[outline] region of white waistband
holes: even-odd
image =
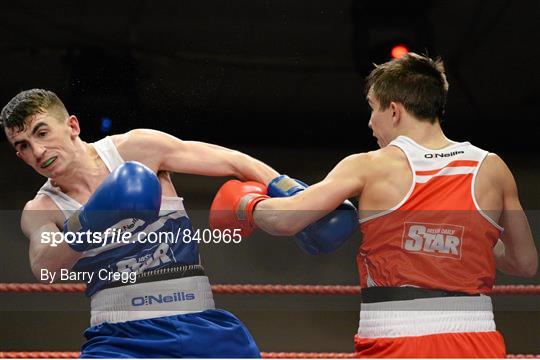
[[[462,297],[447,297],[373,303],[367,303],[361,304],[361,308],[358,335],[365,338],[378,338],[416,336],[445,333],[468,332],[482,332],[495,331],[495,325],[493,317],[491,298],[487,296],[466,296]]]
[[[91,297],[91,326],[99,325],[104,322],[113,323],[198,312],[215,308],[214,302],[208,278],[204,275],[191,277],[144,283],[130,285],[102,290]]]

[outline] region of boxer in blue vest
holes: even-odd
[[[21,222],[23,232],[30,240],[29,256],[33,273],[45,282],[63,271],[88,275],[87,294],[91,299],[91,327],[85,331],[87,342],[82,346],[81,357],[105,358],[124,357],[138,358],[163,357],[173,358],[188,357],[246,358],[260,357],[260,353],[250,333],[236,317],[227,311],[215,309],[209,282],[200,263],[197,243],[180,241],[152,243],[149,234],[189,232],[192,228],[189,218],[168,174],[174,172],[211,176],[230,176],[267,184],[279,174],[269,166],[245,154],[218,146],[199,142],[185,141],[158,131],[137,129],[90,143],[81,140],[79,122],[76,116],[69,115],[62,101],[52,91],[33,89],[19,93],[2,110],[1,121],[8,139],[15,149],[18,157],[48,180],[24,209]],[[64,240],[51,243],[51,237]],[[128,234],[130,238],[119,238],[120,234]]]

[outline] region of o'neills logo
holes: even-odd
[[[449,157],[464,153],[464,151],[453,151],[455,152],[445,153],[429,153],[424,155],[426,159],[427,158],[442,158]]]
[[[195,299],[195,293],[188,293],[181,291],[183,292],[176,292],[172,294],[168,295],[158,294],[154,295],[150,295],[135,297],[131,299],[131,304],[134,306],[146,306],[156,304],[160,304],[173,302],[177,302],[190,301]]]

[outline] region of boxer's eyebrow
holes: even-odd
[[[35,125],[32,130],[31,134],[34,135],[42,126],[46,126],[47,124],[45,122],[41,121],[36,124]]]

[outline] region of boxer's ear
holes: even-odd
[[[80,133],[80,127],[79,122],[76,116],[74,115],[70,115],[67,119],[67,124],[70,129],[70,135],[73,137],[77,137]]]
[[[395,127],[399,126],[400,122],[401,122],[402,110],[402,105],[398,103],[395,102],[391,102],[389,106],[392,118],[392,125]]]

